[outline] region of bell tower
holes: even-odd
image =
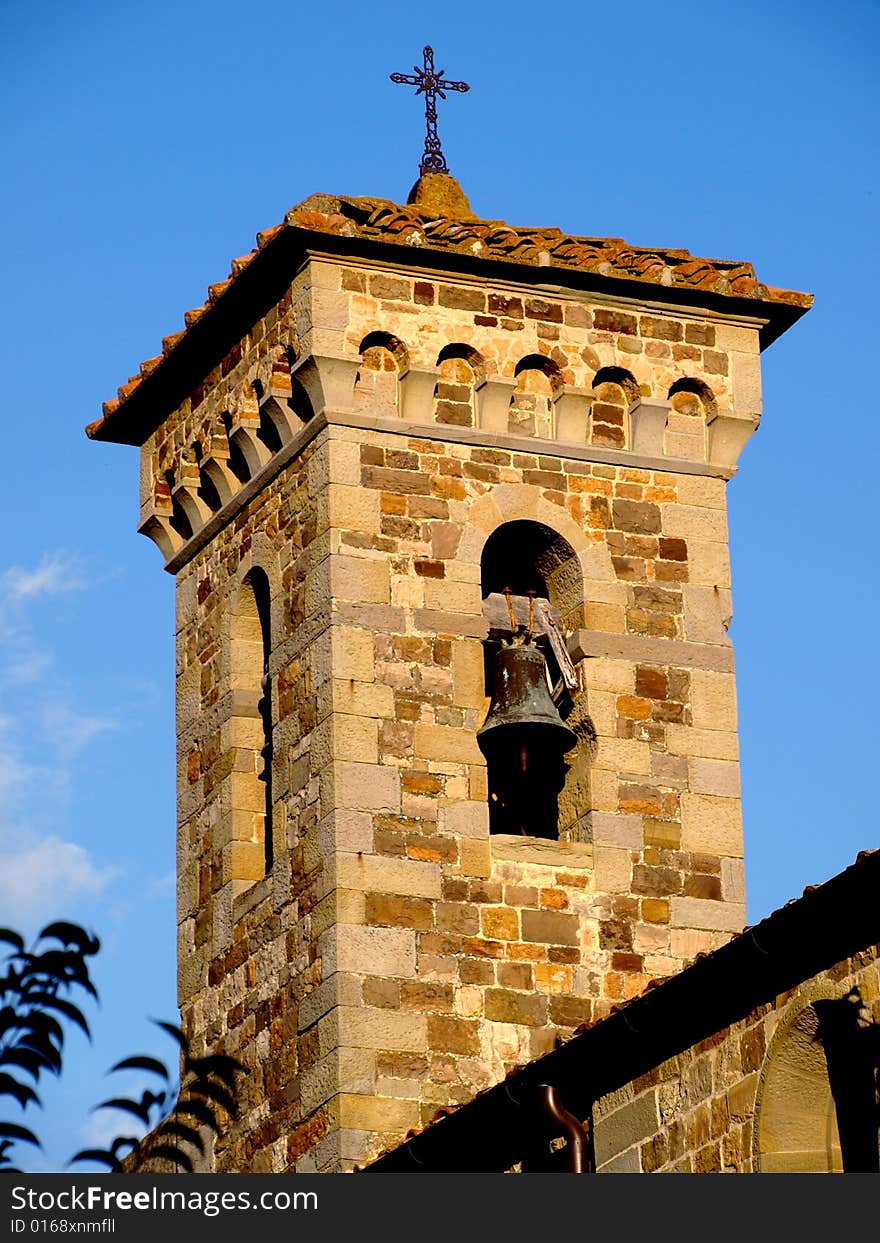
[[[761,285],[750,266],[475,218],[459,185],[444,172],[427,171],[404,206],[377,199],[312,196],[243,256],[88,429],[91,438],[141,446],[141,531],[156,542],[177,585],[179,1000],[194,1045],[227,1050],[249,1066],[239,1118],[208,1157],[215,1170],[347,1170],[458,1103],[743,927],[745,910],[725,486],[761,414],[759,353],[809,307],[809,297]]]

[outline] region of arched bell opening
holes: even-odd
[[[500,526],[486,541],[480,563],[484,614],[488,622],[488,636],[484,643],[485,692],[490,699],[489,711],[476,739],[487,760],[491,833],[550,838],[577,837],[576,824],[589,808],[588,776],[592,731],[574,668],[567,653],[565,633],[581,623],[583,608],[583,582],[580,562],[568,541],[545,524],[520,519]]]

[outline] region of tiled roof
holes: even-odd
[[[194,325],[228,299],[243,272],[277,240],[290,232],[372,241],[401,247],[411,257],[414,249],[543,268],[588,273],[594,276],[656,285],[660,287],[785,306],[802,312],[812,304],[812,295],[762,285],[750,263],[693,257],[687,250],[629,246],[623,239],[573,236],[555,228],[515,228],[503,222],[435,215],[414,204],[402,206],[383,199],[339,197],[315,194],[290,210],[283,222],[257,235],[257,246],[246,255],[233,260],[229,278],[209,287],[206,302],[184,314],[184,329],[163,339],[162,353],[143,362],[138,372],[119,388],[117,397],[103,404],[104,417],[88,426],[88,435],[99,437],[106,419],[114,419],[144,382],[173,358]]]

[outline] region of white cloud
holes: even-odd
[[[23,785],[30,775],[30,769],[14,755],[8,751],[0,749],[0,797],[6,804],[12,794]],[[0,740],[0,747],[4,746],[2,740]]]
[[[19,601],[81,589],[85,584],[81,576],[76,572],[74,560],[58,553],[44,556],[38,567],[29,570],[18,567],[12,567],[3,574],[0,583],[8,598]]]
[[[36,682],[50,668],[53,662],[52,653],[28,646],[10,659],[3,671],[3,675],[8,684],[21,685]]]
[[[116,722],[111,719],[77,712],[67,704],[60,702],[51,702],[44,705],[42,715],[45,735],[49,743],[56,748],[64,760],[68,762],[99,735],[117,728]]]
[[[27,927],[42,919],[70,917],[70,906],[81,898],[98,896],[117,873],[113,868],[99,869],[83,847],[53,835],[35,843],[29,843],[16,850],[10,848],[8,842],[0,851],[0,908],[4,913],[4,922]]]

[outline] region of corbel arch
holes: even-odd
[[[524,356],[514,367],[515,387],[510,399],[508,414],[508,430],[514,434],[549,439],[556,433],[553,424],[554,400],[564,384],[559,365],[552,358],[535,353]]]
[[[620,366],[602,366],[593,377],[592,387],[595,397],[591,412],[590,440],[592,444],[615,448],[626,448],[629,406],[640,397],[640,387],[633,374]]]
[[[487,372],[485,358],[474,347],[461,343],[451,343],[441,349],[437,358],[438,377],[434,390],[434,422],[471,427],[476,424],[475,397],[476,389],[485,381]]]
[[[368,333],[362,340],[358,349],[361,359],[355,382],[354,395],[355,408],[388,417],[396,417],[399,412],[399,380],[409,366],[409,352],[401,339],[380,329]]]
[[[668,456],[684,458],[690,460],[705,461],[707,453],[707,426],[717,413],[717,401],[711,388],[705,382],[695,378],[682,377],[670,386],[667,396],[671,404],[665,432],[664,451]]]

